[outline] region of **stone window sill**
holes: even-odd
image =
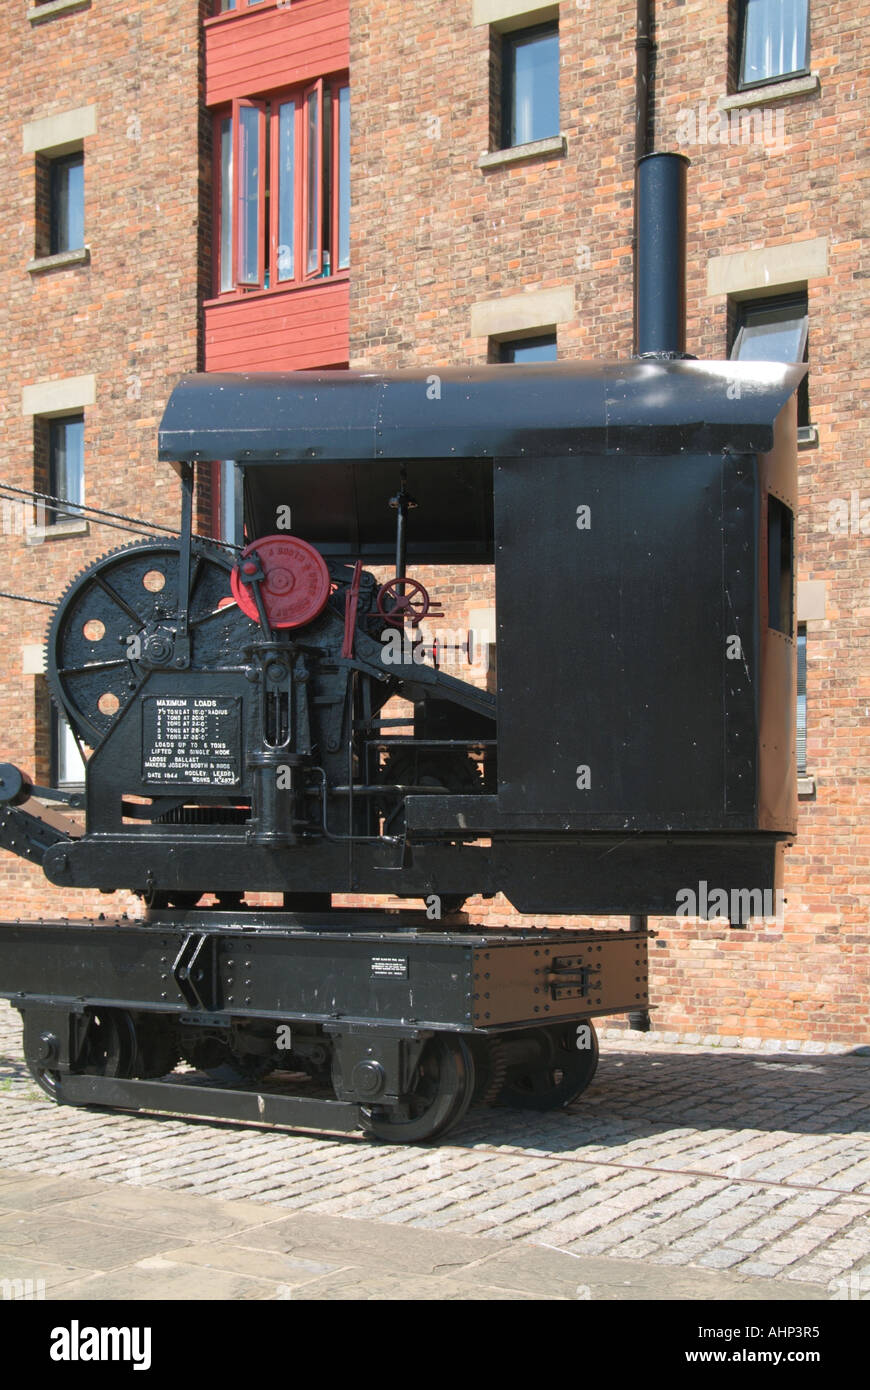
[[[90,248],[86,246],[48,256],[35,258],[27,266],[28,273],[32,275],[80,264],[88,264],[90,260]]]
[[[763,86],[747,89],[743,91],[719,98],[717,105],[720,110],[740,109],[784,100],[794,97],[816,93],[820,90],[820,79],[816,72]]]
[[[522,145],[483,154],[479,157],[478,166],[484,170],[511,165],[531,159],[565,155],[567,150],[567,142],[564,135],[560,135]]]
[[[74,519],[43,526],[28,526],[25,535],[27,545],[36,545],[42,542],[89,534],[89,523],[85,520]]]
[[[32,6],[27,13],[27,17],[32,26],[61,14],[90,8],[91,0],[49,0],[49,2]]]
[[[798,776],[798,797],[814,797],[816,792],[816,779],[814,775]]]

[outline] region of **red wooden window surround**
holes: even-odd
[[[213,16],[242,13],[247,9],[260,8],[267,4],[267,0],[213,0],[212,9]],[[283,0],[284,5],[289,8],[290,0]],[[281,0],[272,0],[273,4],[281,4]]]
[[[329,76],[300,87],[285,89],[259,101],[241,97],[215,115],[215,278],[217,295],[237,294],[258,290],[278,290],[346,272],[349,265],[347,238],[349,153],[347,149],[349,89],[346,76]]]

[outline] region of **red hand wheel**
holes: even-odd
[[[429,613],[431,604],[430,597],[425,587],[414,579],[394,577],[381,586],[377,595],[377,608],[380,615],[390,624],[401,627],[408,618],[413,626],[417,626]],[[386,607],[389,600],[391,607]]]

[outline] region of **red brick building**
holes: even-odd
[[[196,369],[201,357],[198,307],[206,291],[208,188],[201,178],[200,43],[205,6],[178,0],[108,6],[95,0],[48,0],[43,4],[11,3],[0,9],[0,51],[3,55],[2,193],[8,228],[0,252],[4,355],[0,402],[3,433],[2,509],[6,591],[53,601],[87,563],[108,550],[138,538],[127,531],[35,509],[32,499],[11,492],[8,486],[51,493],[170,527],[177,526],[179,489],[173,472],[154,467],[156,430],[163,404],[179,372]],[[29,770],[39,783],[79,777],[76,751],[51,706],[42,670],[48,608],[4,599],[0,603],[2,756]],[[37,869],[5,853],[0,858],[0,888],[5,916],[140,910],[138,899],[51,890]]]
[[[51,469],[51,420],[84,417],[85,500],[173,524],[176,486],[153,462],[156,424],[172,380],[185,370],[432,367],[527,357],[626,358],[632,351],[632,235],[636,97],[636,5],[625,0],[532,5],[528,0],[218,0],[213,5],[126,3],[106,12],[98,0],[3,7],[4,51],[21,54],[4,110],[6,205],[21,210],[3,254],[7,336],[19,341],[4,380],[8,479],[30,488]],[[655,5],[648,128],[650,148],[682,150],[693,161],[689,176],[688,349],[701,357],[808,355],[809,387],[800,400],[802,440],[798,535],[800,656],[805,688],[799,837],[787,857],[785,918],[737,932],[683,919],[655,921],[652,986],[656,1028],[682,1034],[832,1044],[866,1039],[868,1008],[867,669],[869,490],[859,408],[861,293],[868,272],[859,221],[867,171],[860,94],[868,44],[860,24],[816,0],[693,0]],[[47,610],[3,601],[5,755],[49,776],[50,720],[35,651]],[[60,533],[34,548],[9,525],[9,590],[51,597],[114,532]],[[84,148],[85,246],[45,267],[52,185]],[[452,628],[491,625],[491,577],[482,572],[430,575]],[[57,911],[57,894],[6,855],[0,873],[9,912]],[[201,478],[202,526],[230,525],[232,470],[216,467]],[[507,903],[478,907],[512,921]],[[63,907],[90,911],[91,894]]]

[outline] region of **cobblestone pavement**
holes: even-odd
[[[828,1298],[870,1297],[870,1144],[870,1057],[860,1052],[814,1056],[739,1051],[606,1038],[595,1084],[570,1110],[541,1115],[520,1111],[475,1110],[441,1147],[373,1145],[359,1138],[332,1139],[205,1122],[56,1108],[34,1087],[21,1062],[18,1014],[0,1005],[0,1170],[140,1188],[268,1207],[264,1222],[296,1217],[345,1218],[341,1228],[376,1222],[386,1239],[400,1239],[389,1227],[497,1242],[535,1262],[543,1250],[585,1259],[634,1261],[686,1285],[685,1276],[697,1270],[699,1297],[706,1297],[703,1271],[727,1273],[735,1281],[770,1281],[770,1295]],[[0,1184],[0,1255],[3,1251],[4,1201]]]

